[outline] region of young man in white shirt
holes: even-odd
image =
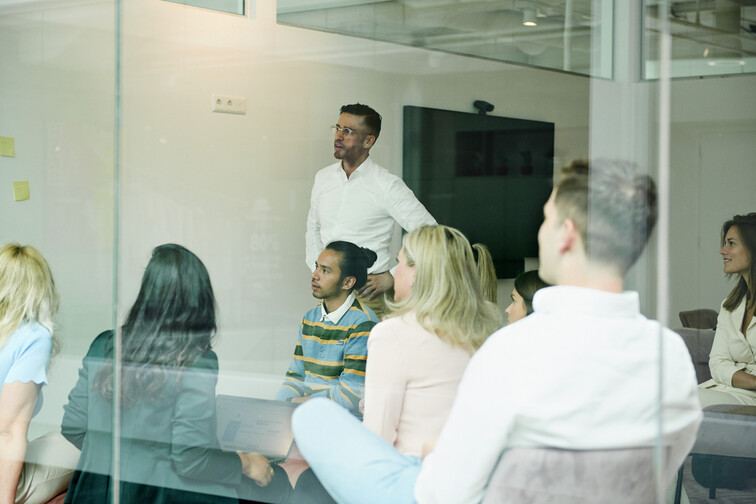
[[[604,161],[588,169],[587,163],[574,163],[563,171],[561,180],[544,207],[544,221],[538,233],[541,278],[555,286],[539,290],[533,299],[534,314],[493,334],[473,357],[460,384],[452,411],[432,452],[422,460],[401,455],[350,417],[317,400],[296,411],[293,421],[298,447],[330,494],[340,503],[478,503],[484,497],[490,476],[503,452],[512,447],[549,447],[578,450],[596,450],[654,446],[660,435],[675,442],[675,459],[668,463],[680,465],[695,439],[692,435],[701,419],[694,369],[688,352],[679,335],[640,315],[638,293],[623,291],[623,277],[642,252],[656,221],[656,188],[649,176],[638,176],[631,165]],[[349,449],[333,450],[307,426],[328,420]]]
[[[393,277],[388,268],[392,255],[390,250],[393,228],[395,222],[408,231],[425,224],[436,224],[435,220],[401,179],[373,161],[369,154],[381,131],[381,116],[369,106],[357,103],[342,106],[338,121],[332,128],[334,132],[334,157],[339,161],[322,169],[316,174],[311,196],[311,205],[307,220],[306,243],[306,259],[308,266],[312,265],[327,242],[338,240],[345,240],[370,249],[376,252],[378,259],[369,272],[368,281],[357,293],[362,298],[373,300],[393,287]],[[381,308],[371,303],[372,308]]]

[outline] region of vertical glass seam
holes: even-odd
[[[669,18],[661,15],[662,29],[659,56],[660,69],[658,93],[658,123],[658,190],[657,205],[658,210],[657,271],[657,318],[660,324],[658,355],[659,364],[657,394],[658,413],[657,418],[657,438],[654,448],[654,458],[656,502],[660,504],[664,502],[666,489],[662,483],[663,465],[663,412],[664,340],[662,332],[668,326],[669,294],[669,204],[670,116],[670,74],[671,42]],[[660,11],[666,13],[670,10],[669,0],[661,0]]]
[[[114,34],[115,40],[114,95],[114,150],[113,189],[114,193],[113,208],[113,286],[112,325],[114,329],[113,395],[112,456],[112,476],[111,480],[112,488],[113,504],[120,504],[120,408],[121,386],[121,330],[118,324],[119,251],[120,215],[120,164],[121,110],[121,80],[122,4],[121,0],[115,0]]]

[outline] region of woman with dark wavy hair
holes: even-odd
[[[238,496],[264,502],[286,501],[291,490],[284,470],[271,466],[261,454],[224,452],[219,449],[216,434],[215,388],[218,370],[217,357],[210,347],[216,331],[215,300],[207,271],[198,257],[181,245],[167,244],[155,248],[142,280],[140,291],[120,331],[105,331],[96,338],[83,362],[76,386],[70,394],[62,425],[63,436],[83,451],[66,496],[66,503],[102,503],[111,501],[118,480],[121,502],[179,503],[237,503]],[[119,454],[115,459],[113,452],[113,435],[118,435]],[[120,334],[120,356],[116,355],[116,341]],[[114,405],[121,415],[113,418]]]
[[[701,384],[699,390],[699,398],[703,406],[715,404],[733,404],[756,405],[756,319],[754,315],[756,307],[756,212],[743,215],[737,215],[723,224],[721,235],[722,246],[720,250],[723,260],[724,273],[737,278],[737,283],[722,304],[717,323],[716,332],[709,359],[709,363],[712,379]]]

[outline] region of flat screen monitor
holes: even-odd
[[[538,256],[537,233],[543,217],[542,208],[552,189],[554,154],[554,123],[405,105],[403,139],[403,179],[438,222],[461,230],[472,243],[481,242],[490,249],[499,278],[512,278],[524,270],[524,258]]]

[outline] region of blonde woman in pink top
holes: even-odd
[[[473,352],[479,348],[489,335],[501,326],[501,315],[497,306],[485,299],[482,292],[472,249],[466,237],[458,230],[440,225],[419,227],[405,236],[395,272],[395,301],[389,304],[389,317],[374,327],[369,337],[364,402],[364,425],[390,443],[401,453],[420,457],[425,443],[434,440],[439,434],[454,400],[459,382]]]

